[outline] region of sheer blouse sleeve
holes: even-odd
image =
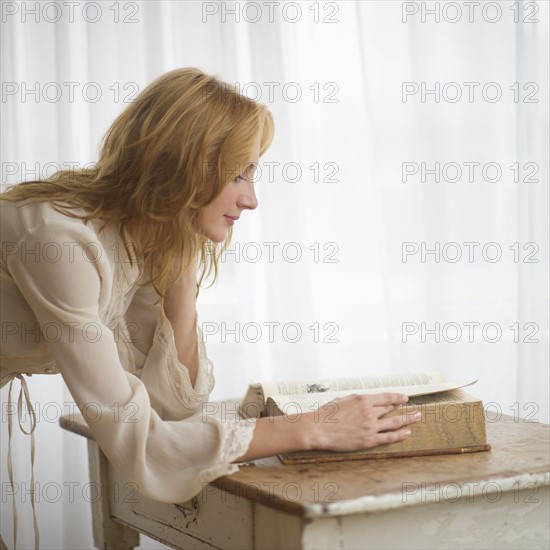
[[[213,385],[212,366],[207,357],[198,327],[200,365],[195,389],[191,385],[186,367],[178,361],[172,328],[160,305],[154,303],[153,288],[145,287],[136,293],[127,312],[127,321],[138,340],[128,338],[122,345],[112,328],[105,324],[100,313],[105,307],[103,285],[112,285],[114,269],[94,232],[87,225],[71,223],[47,223],[29,230],[18,245],[29,250],[44,248],[45,243],[71,243],[55,261],[46,261],[40,256],[15,254],[9,257],[7,267],[41,327],[55,325],[59,337],[47,342],[54,360],[100,447],[114,467],[128,480],[136,483],[141,494],[160,501],[181,502],[197,494],[204,484],[220,476],[235,472],[239,468],[231,462],[246,452],[251,441],[255,423],[232,415],[222,418],[211,408],[203,406]],[[135,372],[123,369],[124,352],[133,356]]]

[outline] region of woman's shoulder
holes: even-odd
[[[128,256],[124,243],[117,227],[105,224],[102,219],[94,218],[86,220],[81,217],[87,214],[85,210],[56,202],[54,206],[51,202],[26,199],[22,201],[14,201],[0,200],[0,225],[1,245],[0,265],[6,263],[9,256],[36,252],[40,256],[57,254],[60,250],[72,257],[77,246],[81,247],[86,260],[97,266],[102,265],[111,270],[118,270],[125,275],[127,280],[134,282],[139,275],[142,259]],[[67,208],[67,213],[58,210],[56,206]]]
[[[58,229],[63,226],[72,231],[84,231],[88,233],[90,229],[95,232],[95,223],[87,223],[80,217],[86,213],[80,208],[73,208],[68,205],[60,205],[77,216],[74,217],[55,208],[52,202],[34,199],[27,199],[20,201],[0,200],[0,218],[2,241],[19,241],[32,232],[42,231],[50,226]]]

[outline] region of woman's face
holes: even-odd
[[[252,210],[256,208],[258,203],[255,193],[253,180],[259,160],[259,153],[260,141],[258,137],[249,164],[241,168],[240,174],[233,180],[228,181],[219,196],[212,202],[206,206],[199,209],[198,220],[201,234],[213,241],[219,243],[225,240],[227,231],[241,215],[242,211],[247,209]]]

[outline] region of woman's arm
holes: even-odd
[[[333,401],[331,406],[322,408],[316,413],[310,412],[299,415],[288,415],[271,418],[264,418],[257,421],[252,440],[246,453],[239,458],[239,462],[298,450],[323,449],[339,451],[353,451],[402,440],[411,435],[406,425],[419,420],[421,414],[386,418],[382,417],[407,401],[407,397],[401,394],[391,393],[383,393],[376,395],[353,395]],[[179,361],[188,366],[192,383],[196,377],[198,365],[195,298],[196,292],[196,271],[194,267],[184,273],[169,289],[166,294],[164,307],[166,316],[172,324]]]
[[[403,440],[412,434],[406,425],[419,421],[421,416],[419,412],[404,416],[383,417],[389,412],[395,409],[408,400],[406,395],[395,393],[383,393],[371,395],[352,395],[333,400],[330,406],[322,407],[316,412],[258,419],[248,451],[237,460],[246,461],[281,453],[301,450],[322,449],[336,451],[354,451]]]
[[[196,269],[193,265],[188,271],[183,273],[181,277],[167,289],[164,300],[164,312],[172,326],[179,361],[188,368],[190,380],[194,387],[197,376],[199,364],[196,318]]]
[[[2,224],[5,242],[15,242],[22,251],[42,250],[51,243],[57,243],[62,255],[53,262],[38,254],[10,254],[6,260],[7,274],[16,284],[22,296],[32,310],[41,328],[57,328],[56,338],[47,340],[48,347],[56,364],[100,447],[114,467],[145,496],[164,502],[182,502],[199,493],[204,484],[218,477],[235,472],[237,468],[232,462],[248,448],[254,428],[251,424],[240,422],[222,424],[215,418],[194,415],[187,417],[173,414],[172,406],[180,390],[173,389],[169,362],[176,360],[167,354],[171,344],[162,330],[155,331],[155,340],[146,354],[145,363],[139,375],[125,370],[121,361],[121,348],[114,330],[105,324],[113,319],[119,323],[123,322],[121,296],[111,296],[111,283],[118,265],[108,241],[103,247],[92,227],[52,212],[47,223],[40,223],[27,230]],[[156,410],[150,390],[151,377],[156,378],[153,385],[155,402],[161,406]],[[156,315],[159,308],[152,307],[149,315]],[[163,411],[164,401],[168,402],[168,409]],[[114,290],[121,293],[122,287],[115,286]],[[142,333],[132,332],[139,339]],[[156,373],[164,377],[157,381]]]

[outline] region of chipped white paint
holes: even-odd
[[[406,507],[428,502],[442,502],[449,500],[446,495],[448,484],[441,482],[432,489],[423,491],[419,489],[416,493],[404,494],[405,491],[374,496],[364,496],[359,498],[321,504],[314,504],[304,503],[305,516],[310,518],[345,515],[368,512],[376,512]],[[523,487],[527,487],[535,489],[550,485],[550,473],[543,473],[539,474],[523,474],[502,478],[488,479],[484,481],[477,481],[473,484],[466,484],[462,490],[463,497],[468,498],[491,493],[513,491]]]
[[[535,493],[530,489],[479,494],[453,502],[445,501],[428,503],[417,501],[414,506],[404,506],[336,516],[329,515],[307,518],[289,514],[258,504],[254,504],[215,488],[210,488],[204,500],[199,499],[198,514],[194,519],[195,506],[191,502],[185,503],[186,513],[182,515],[174,505],[159,503],[140,497],[139,504],[128,504],[123,496],[111,508],[117,518],[158,540],[175,548],[211,550],[217,548],[245,549],[252,548],[259,550],[291,548],[309,550],[334,549],[348,550],[393,549],[486,549],[548,548],[550,510],[550,489],[547,485],[539,487]],[[110,484],[118,478],[109,477]]]
[[[221,548],[229,550],[240,550],[253,547],[253,504],[246,500],[235,496],[209,485],[196,497],[184,503],[174,504],[158,502],[137,494],[132,487],[125,489],[128,484],[114,469],[109,468],[108,484],[112,487],[118,485],[119,489],[117,501],[111,503],[111,512],[116,519],[165,544],[178,548],[195,548],[203,550]]]
[[[226,492],[212,485],[207,485],[201,494],[187,502],[176,505],[157,502],[141,496],[114,471],[94,442],[89,441],[90,481],[100,484],[102,499],[93,505],[94,541],[97,547],[121,550],[131,549],[138,541],[138,532],[142,532],[176,549],[229,550],[306,549],[372,550],[377,549],[476,549],[497,548],[505,550],[522,548],[547,549],[550,538],[550,473],[511,475],[472,482],[450,483],[442,482],[412,490],[403,487],[403,491],[317,504],[291,501],[298,506],[275,509]]]
[[[504,492],[496,503],[486,502],[481,495],[473,498],[473,502],[463,499],[453,503],[449,502],[426,504],[380,512],[343,516],[339,526],[342,544],[332,548],[369,550],[374,549],[487,549],[492,548],[516,550],[521,548],[548,549],[550,512],[549,503],[549,487],[543,487],[533,499],[532,491]],[[331,548],[327,546],[314,546],[310,541],[316,542],[314,538],[303,540],[303,548]],[[314,520],[309,527],[310,531],[317,527]],[[326,527],[319,527],[319,533]],[[537,500],[531,504],[528,500]],[[333,540],[338,534],[332,534]]]

